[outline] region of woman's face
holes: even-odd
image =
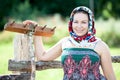
[[[78,36],[82,36],[86,34],[88,31],[88,23],[89,19],[88,21],[88,15],[84,13],[80,12],[76,13],[75,13],[73,17],[73,21],[72,26],[73,30]]]

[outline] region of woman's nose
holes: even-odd
[[[79,23],[78,26],[80,28],[83,26]]]

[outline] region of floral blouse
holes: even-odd
[[[106,80],[106,78],[101,74],[100,73],[99,67],[100,65],[100,58],[98,54],[92,49],[84,48],[67,48],[63,49],[63,52],[61,58],[63,68],[64,72],[64,75],[63,80]]]

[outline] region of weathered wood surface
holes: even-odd
[[[112,62],[115,63],[120,63],[120,55],[116,56],[112,56]]]
[[[60,61],[38,61],[40,62],[36,62],[36,69],[39,70],[52,69],[58,68],[62,68],[62,65]]]
[[[30,71],[31,69],[30,70],[31,66],[31,62],[29,61],[21,61],[9,60],[8,70],[11,71],[21,71],[25,70],[26,71]],[[46,62],[38,61],[40,62],[36,62],[36,70],[40,70],[51,69],[58,68],[62,68],[61,62],[59,61],[44,61]]]
[[[31,61],[19,61],[9,60],[8,70],[13,71],[23,71],[30,72],[32,68],[31,65]]]
[[[31,76],[31,80],[35,80],[35,75],[36,69],[35,58],[33,46],[33,33],[35,32],[32,31],[27,33],[28,38],[28,42],[29,50],[28,54],[30,54],[30,58],[31,66],[31,72],[30,70]],[[32,29],[34,27],[32,25],[28,28]]]
[[[19,61],[30,61],[31,59],[30,58],[29,49],[29,45],[28,41],[29,43],[29,39],[28,35],[24,34],[17,33],[15,37],[14,38],[14,42],[13,40],[14,44],[14,60]]]
[[[31,77],[30,73],[25,74],[27,73],[23,73],[20,75],[2,75],[0,76],[0,80],[30,80],[30,75]]]
[[[51,69],[62,68],[62,65],[60,61],[40,61],[36,62],[36,70],[40,70]],[[9,70],[12,71],[19,71],[26,70],[30,70],[30,62],[28,61],[21,61],[17,62],[13,60],[9,60]],[[112,62],[115,63],[120,63],[120,56],[112,56]]]
[[[5,24],[4,29],[5,30],[13,32],[21,33],[25,34],[29,31],[32,31],[33,29],[30,29],[29,26],[31,25],[25,25],[21,23],[16,23],[13,21],[14,22],[9,22]],[[34,35],[33,33],[33,35],[41,36],[45,36],[49,37],[53,35],[54,33],[54,31],[56,27],[55,27],[51,29],[52,28],[47,28],[46,25],[44,27],[37,25],[33,25],[34,30]]]

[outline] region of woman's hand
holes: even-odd
[[[30,25],[28,24],[38,25],[38,23],[34,21],[30,20],[27,20],[23,21],[23,25],[24,23],[25,25],[27,24]]]

